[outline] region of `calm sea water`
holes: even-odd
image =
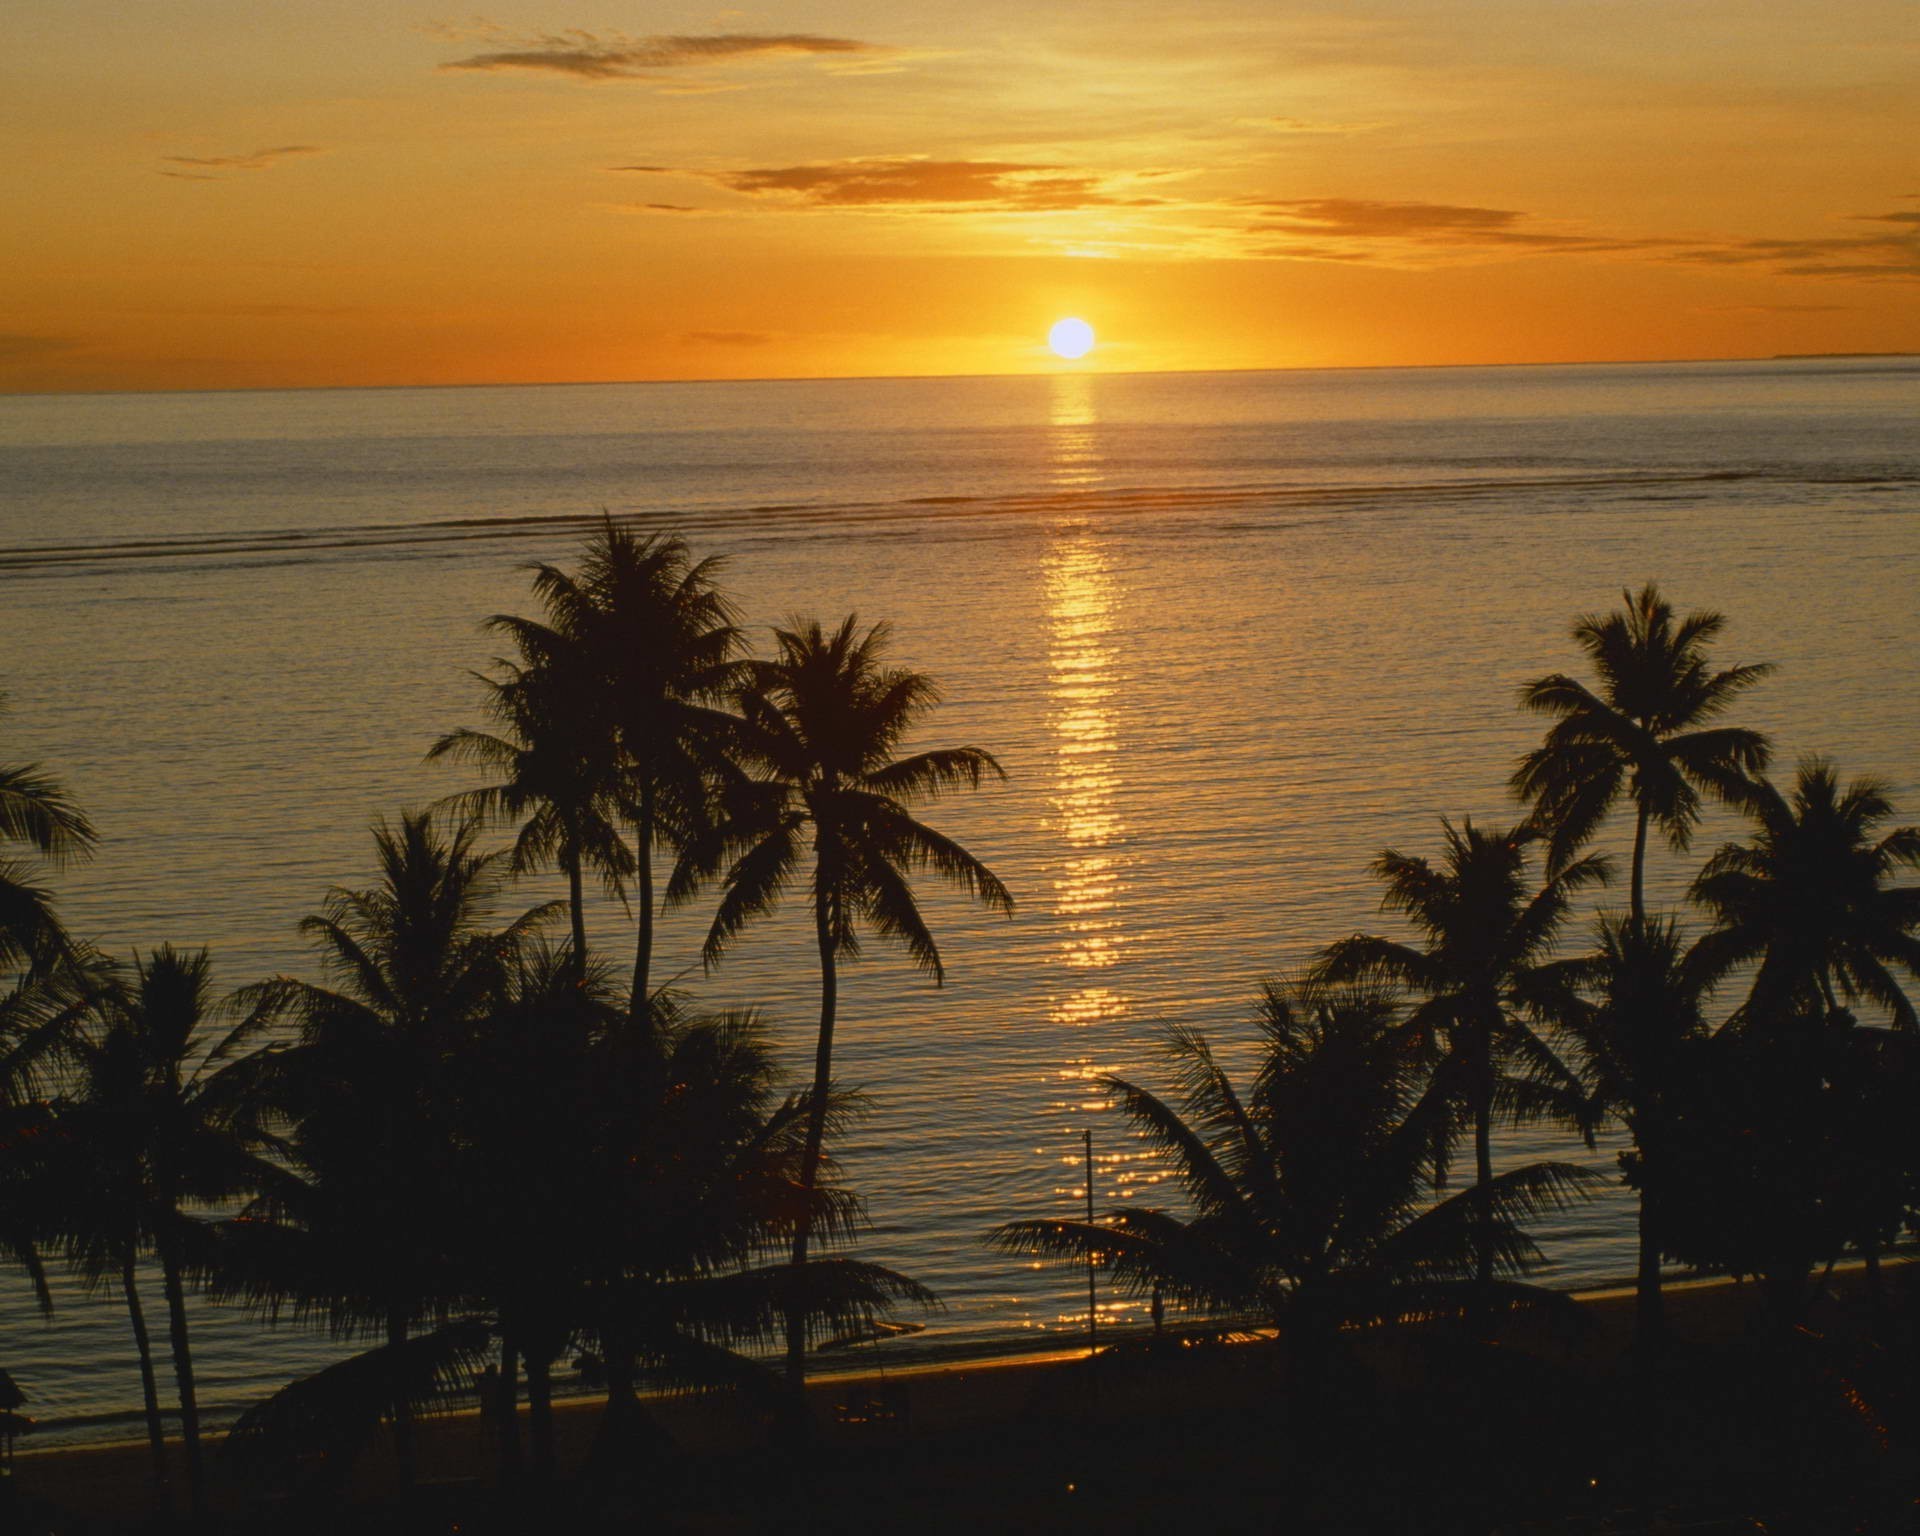
[[[875,1222],[862,1251],[933,1284],[948,1302],[925,1337],[982,1346],[1081,1326],[1075,1277],[988,1254],[979,1236],[999,1221],[1077,1208],[1081,1130],[1094,1129],[1102,1204],[1163,1193],[1093,1080],[1109,1070],[1156,1081],[1155,1026],[1174,1019],[1241,1039],[1255,985],[1340,935],[1384,923],[1366,864],[1382,846],[1432,850],[1441,814],[1506,821],[1505,774],[1537,730],[1511,702],[1521,679],[1574,662],[1567,624],[1653,577],[1680,607],[1720,607],[1732,619],[1719,659],[1781,664],[1742,715],[1775,735],[1785,762],[1812,750],[1885,777],[1920,816],[1920,363],[1895,360],[1616,367],[0,398],[0,583],[7,615],[0,758],[54,766],[105,833],[98,861],[57,878],[70,925],[121,954],[163,941],[213,947],[225,984],[314,967],[294,928],[332,883],[366,878],[372,816],[426,803],[467,781],[420,758],[436,734],[481,719],[471,671],[489,659],[483,616],[530,609],[524,564],[568,560],[601,508],[729,557],[729,579],[756,625],[802,613],[892,620],[898,658],[935,674],[948,698],[926,739],[988,746],[1010,770],[1008,785],[940,807],[937,818],[1006,877],[1020,904],[1010,923],[928,892],[950,979],[937,991],[878,949],[845,976],[838,1070],[874,1099],[845,1160]],[[77,1433],[119,1428],[139,1393],[121,1310],[64,1290],[54,1324],[37,1321],[23,1279],[0,1276],[0,1354],[41,1416]],[[796,919],[758,931],[711,977],[694,967],[704,910],[669,921],[664,962],[705,1000],[764,1007],[799,1072],[815,1005],[810,941]],[[334,1353],[328,1341],[202,1307],[196,1326],[205,1400],[242,1405]],[[1543,1227],[1556,1283],[1594,1282],[1630,1271],[1629,1206],[1612,1198]],[[1571,1156],[1611,1164],[1554,1135],[1510,1135],[1500,1157]],[[615,907],[595,913],[595,938],[625,953],[630,930]],[[1658,856],[1655,895],[1676,900],[1687,868]]]

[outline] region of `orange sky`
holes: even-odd
[[[718,10],[535,0],[478,18],[374,0],[177,0],[149,5],[69,0],[15,12],[0,65],[6,218],[0,228],[0,389],[39,390],[1025,371],[1058,367],[1042,344],[1053,319],[1080,313],[1102,336],[1088,367],[1135,369],[1493,362],[1920,349],[1920,7],[1911,0],[1379,0],[1294,8],[1263,0],[938,0]]]

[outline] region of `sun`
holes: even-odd
[[[1075,316],[1058,320],[1048,332],[1048,345],[1057,356],[1066,360],[1077,360],[1089,353],[1095,345],[1094,329],[1085,321]]]

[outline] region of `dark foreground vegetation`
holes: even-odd
[[[509,651],[484,678],[488,728],[452,731],[431,752],[479,768],[485,783],[374,827],[372,879],[334,890],[309,920],[314,978],[274,977],[220,996],[207,953],[162,947],[121,967],[63,930],[42,873],[92,852],[95,829],[41,769],[0,767],[0,832],[21,854],[0,871],[0,1244],[50,1307],[49,1262],[124,1306],[148,1422],[147,1510],[205,1525],[481,1529],[632,1527],[1439,1530],[1669,1528],[1688,1510],[1727,1529],[1894,1530],[1915,1511],[1919,1311],[1891,1252],[1920,1219],[1920,1031],[1904,985],[1920,976],[1920,830],[1898,826],[1885,788],[1810,759],[1778,786],[1764,738],[1723,718],[1768,669],[1710,665],[1718,615],[1676,616],[1652,586],[1573,629],[1595,676],[1545,675],[1521,691],[1549,728],[1511,778],[1524,812],[1511,828],[1444,823],[1436,856],[1388,849],[1375,864],[1398,932],[1349,936],[1261,994],[1239,1081],[1198,1032],[1169,1034],[1167,1084],[1111,1082],[1119,1106],[1177,1174],[1181,1205],[1009,1222],[989,1236],[1000,1250],[1084,1267],[1149,1303],[1154,1332],[983,1396],[950,1377],[806,1395],[816,1349],[938,1300],[911,1279],[845,1255],[864,1213],[828,1155],[856,1101],[833,1081],[839,971],[867,936],[901,946],[937,982],[943,962],[912,885],[928,872],[1009,913],[1007,888],[919,810],[1001,771],[980,747],[905,750],[938,695],[926,676],[887,664],[885,627],[795,621],[756,659],[709,562],[607,523],[573,571],[536,568],[541,617],[490,620]],[[816,939],[821,1002],[811,1083],[785,1091],[753,1014],[710,1014],[652,979],[657,923],[705,896],[707,964],[784,899],[804,902]],[[1534,1284],[1531,1225],[1602,1182],[1565,1160],[1495,1167],[1494,1130],[1543,1123],[1587,1141],[1618,1126],[1642,1218],[1631,1326],[1617,1327]],[[185,1296],[194,1291],[364,1347],[249,1410],[210,1457],[200,1429]],[[1650,836],[1685,854],[1710,801],[1745,815],[1751,833],[1709,855],[1690,887],[1700,931],[1645,903]],[[1614,875],[1593,843],[1617,808],[1632,818],[1627,902],[1579,940],[1577,908]],[[1732,1303],[1671,1317],[1661,1260],[1757,1280]],[[632,961],[589,951],[583,909],[589,879],[629,902]],[[553,1372],[571,1361],[606,1390],[592,1416],[555,1409]],[[515,911],[512,880],[548,868],[565,876],[567,899]],[[663,1395],[722,1394],[705,1438],[680,1431]],[[16,1481],[14,1517],[75,1529]],[[478,1383],[481,1420],[435,1416]],[[163,1434],[162,1394],[178,1402],[179,1445]]]

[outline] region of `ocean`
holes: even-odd
[[[1243,1067],[1255,988],[1346,933],[1392,927],[1367,866],[1381,848],[1435,852],[1441,815],[1504,824],[1517,816],[1504,781],[1540,728],[1513,703],[1521,680],[1579,664],[1567,627],[1653,578],[1679,609],[1719,608],[1730,620],[1715,659],[1779,664],[1737,717],[1774,735],[1780,768],[1811,752],[1888,779],[1909,818],[1920,811],[1920,359],[1812,359],[1708,364],[0,397],[0,583],[7,617],[0,761],[37,760],[61,776],[104,834],[96,860],[52,876],[69,927],[122,957],[159,942],[211,947],[225,987],[317,967],[295,927],[333,885],[370,879],[370,822],[472,782],[421,757],[439,733],[483,722],[474,672],[495,654],[483,618],[532,610],[527,563],[569,562],[602,512],[726,557],[726,579],[758,634],[793,615],[889,621],[897,660],[932,673],[946,694],[922,740],[993,750],[1009,782],[928,812],[1011,885],[1019,911],[1000,920],[930,887],[925,905],[948,967],[939,990],[877,944],[843,974],[836,1071],[873,1102],[842,1154],[873,1220],[858,1252],[930,1283],[946,1301],[917,1341],[979,1349],[1082,1336],[1084,1280],[989,1253],[980,1238],[998,1222],[1078,1209],[1082,1131],[1093,1130],[1100,1205],[1170,1195],[1098,1087],[1104,1072],[1164,1083],[1155,1041],[1165,1021],[1201,1026]],[[0,1358],[55,1436],[133,1434],[139,1391],[118,1297],[89,1300],[63,1281],[53,1322],[39,1320],[24,1277],[0,1273]],[[816,1008],[811,938],[798,910],[748,936],[712,975],[697,966],[706,905],[668,917],[656,966],[705,1003],[760,1006],[799,1078]],[[340,1351],[329,1339],[199,1305],[195,1336],[203,1402],[228,1414]],[[1594,1284],[1630,1273],[1632,1205],[1614,1195],[1540,1226],[1551,1284]],[[1501,1163],[1552,1155],[1612,1168],[1612,1149],[1530,1131],[1501,1138]],[[1691,862],[1656,849],[1649,899],[1678,903]],[[592,914],[596,941],[630,956],[630,922],[609,902]],[[1625,863],[1631,827],[1620,820],[1600,840]],[[1104,1320],[1131,1320],[1141,1309],[1103,1293]],[[1696,853],[1736,830],[1711,821]]]

